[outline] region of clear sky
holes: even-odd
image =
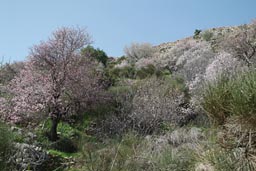
[[[29,48],[38,43],[42,40],[46,40],[55,29],[62,26],[74,26],[87,27],[88,32],[92,35],[94,42],[93,46],[103,49],[109,56],[119,56],[123,55],[123,49],[125,45],[129,45],[132,42],[148,42],[154,45],[166,42],[174,41],[192,35],[195,29],[205,29],[214,27],[238,25],[248,23],[254,18],[256,18],[256,0],[0,0],[0,58],[4,57],[5,60],[16,61],[24,60],[29,53]]]

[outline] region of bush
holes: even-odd
[[[225,119],[231,116],[235,116],[239,117],[241,121],[246,121],[244,122],[255,124],[256,120],[256,73],[253,69],[253,71],[249,71],[244,73],[238,73],[231,77],[229,77],[222,75],[217,81],[210,84],[209,82],[203,95],[202,105],[205,110],[210,117],[216,122],[222,124],[227,120]]]
[[[202,34],[202,36],[203,40],[208,41],[210,41],[213,36],[213,33],[211,31],[207,30],[206,32],[205,30]]]
[[[186,124],[195,118],[195,113],[189,104],[190,97],[183,79],[173,76],[168,75],[161,77],[154,76],[143,80],[137,80],[136,84],[130,87],[116,87],[111,89],[112,92],[116,94],[116,110],[112,113],[104,118],[100,118],[96,123],[92,124],[89,128],[90,133],[100,138],[116,136],[120,136],[130,130],[134,131],[142,135],[145,135],[162,132],[162,127],[165,122],[170,122],[176,125],[180,125],[181,126]]]
[[[77,138],[81,135],[79,135],[79,131],[74,128],[69,124],[64,122],[60,122],[58,126],[58,129],[57,129],[61,136],[69,138],[74,138],[72,139]]]
[[[194,36],[193,37],[194,39],[198,39],[200,34],[202,31],[203,30],[196,29],[194,32]]]
[[[95,49],[94,47],[89,45],[90,46],[86,46],[88,47],[82,49],[81,51],[82,55],[84,55],[88,57],[94,58],[99,62],[100,62],[105,66],[107,65],[108,57],[106,53],[102,50],[98,49],[100,48]]]
[[[152,57],[155,52],[155,50],[152,46],[151,44],[147,43],[133,43],[129,46],[126,46],[124,49],[124,51],[128,60],[130,63],[134,63],[138,61],[139,59]]]
[[[131,109],[132,104],[131,102],[136,88],[133,86],[114,86],[116,87],[112,87],[108,90],[113,94],[113,99],[114,103],[107,106],[108,110],[102,110],[102,112],[100,116],[98,115],[96,119],[90,124],[88,129],[87,130],[87,134],[92,134],[99,139],[103,140],[107,137],[112,137],[121,136],[131,128],[129,124],[130,124],[129,114]],[[95,111],[92,111],[92,115],[95,116]],[[97,114],[98,112],[98,108],[96,112]]]
[[[142,79],[146,79],[144,78],[154,75],[152,74],[156,74],[156,69],[154,65],[150,64],[148,65],[147,66],[140,69],[136,71],[136,78]]]
[[[163,68],[158,70],[157,70],[155,74],[156,74],[157,77],[159,77],[171,75],[171,74],[170,70],[166,69],[167,68]]]
[[[0,122],[0,170],[6,170],[7,166],[7,163],[12,147],[13,136],[11,131],[9,130],[7,126]]]
[[[136,71],[134,67],[132,66],[126,66],[122,68],[117,68],[109,69],[107,72],[107,77],[109,77],[112,81],[113,79],[113,83],[118,80],[124,78],[129,78],[133,79],[135,76]]]
[[[161,126],[163,122],[171,122],[178,125],[186,123],[189,116],[193,113],[188,106],[189,96],[187,92],[187,89],[182,79],[172,76],[167,76],[158,78],[154,76],[138,83],[134,96],[132,100],[132,107],[130,112],[129,117],[131,121],[131,127],[135,130],[142,134],[149,134],[160,131]]]

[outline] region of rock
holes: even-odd
[[[195,171],[214,171],[214,167],[209,164],[201,163],[200,163],[196,166]]]
[[[18,128],[19,127],[12,126],[11,129],[11,131],[16,132],[20,135],[22,135],[22,129]]]
[[[13,154],[9,160],[9,164],[13,166],[19,171],[22,170],[27,170],[28,168],[34,171],[39,171],[43,170],[42,166],[49,158],[48,154],[41,149],[43,148],[34,145],[30,145],[25,143],[17,143],[14,145]],[[12,170],[15,171],[15,170],[16,169]]]
[[[32,139],[36,138],[36,135],[31,132],[28,132],[27,135],[29,137]]]

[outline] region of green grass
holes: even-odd
[[[67,153],[52,149],[48,150],[47,149],[48,154],[55,156],[56,156],[63,158],[69,158],[78,156],[78,153]]]
[[[217,123],[221,124],[225,123],[226,119],[231,116],[235,116],[240,118],[241,122],[252,123],[256,123],[256,71],[250,71],[245,73],[238,73],[231,77],[221,76],[216,82],[208,84],[204,92],[202,101],[202,105],[205,110],[212,120]]]
[[[159,154],[159,151],[152,148],[152,143],[154,143],[135,133],[130,132],[124,135],[122,139],[118,140],[113,139],[104,144],[103,146],[95,145],[96,143],[89,144],[85,144],[82,152],[81,165],[80,170],[87,171],[95,171],[93,170],[102,171],[157,171],[161,170],[188,171],[194,169],[195,159],[192,151],[188,149],[182,148],[177,152],[172,149],[170,145],[162,148],[164,148]],[[72,169],[76,170],[75,168]]]
[[[214,170],[223,171],[232,171],[236,170],[247,171],[254,171],[256,168],[255,158],[254,160],[246,157],[244,152],[243,149],[239,148],[229,149],[225,149],[221,147],[217,144],[214,144],[204,149],[204,151],[197,156],[199,163],[206,163],[216,169]]]

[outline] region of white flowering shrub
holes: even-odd
[[[176,70],[176,63],[177,61],[186,51],[195,46],[196,42],[195,40],[189,38],[187,39],[181,40],[174,43],[167,43],[156,48],[159,50],[155,52],[151,57],[143,58],[142,58],[135,63],[135,65],[137,68],[141,68],[146,66],[150,64],[152,64],[157,68],[164,68],[168,67],[171,70]]]
[[[138,86],[132,101],[132,108],[130,116],[134,123],[134,127],[140,131],[145,131],[143,132],[149,133],[155,129],[157,130],[160,126],[160,124],[166,121],[169,121],[175,124],[181,125],[189,121],[194,115],[193,111],[189,109],[188,105],[189,99],[188,95],[186,92],[186,88],[183,81],[177,78],[171,78],[169,77],[161,79],[154,77],[142,82],[144,83]]]
[[[249,25],[244,25],[236,27],[236,30],[230,33],[225,35],[223,40],[220,42],[220,46],[221,46],[223,50],[229,53],[234,57],[244,62],[247,66],[251,66],[255,64],[256,60],[255,58],[256,56],[256,25],[254,22]]]
[[[122,60],[121,62],[113,66],[116,68],[123,68],[129,66],[129,64],[127,60]]]
[[[163,77],[159,78],[160,77],[153,76],[153,77],[137,81],[136,85],[132,87],[129,87],[125,94],[118,92],[118,112],[99,121],[89,129],[95,134],[100,134],[99,137],[112,136],[122,135],[124,133],[131,130],[143,135],[146,135],[154,133],[158,133],[162,131],[162,125],[167,122],[172,124],[181,126],[188,123],[196,117],[196,114],[193,109],[189,104],[190,97],[187,92],[187,89],[182,79],[168,76]],[[104,132],[104,134],[100,133]]]
[[[150,57],[152,58],[143,58],[139,60],[135,63],[135,67],[136,69],[140,69],[149,65],[155,65],[155,61],[156,62],[155,58]]]
[[[139,60],[139,59],[152,57],[155,52],[155,50],[151,44],[147,43],[133,43],[129,46],[126,46],[124,49],[125,54],[128,59],[128,60],[130,63],[134,63]]]
[[[176,63],[177,67],[179,68],[179,72],[183,74],[186,80],[190,81],[194,79],[196,74],[200,74],[204,73],[204,71],[209,62],[214,56],[215,55],[212,51],[210,46],[207,42],[199,41],[195,43],[189,50],[185,51],[183,55],[179,57],[179,58]]]
[[[207,66],[205,74],[205,80],[209,81],[213,81],[217,79],[220,75],[225,73],[226,74],[231,74],[236,71],[238,67],[241,67],[241,63],[235,58],[233,58],[231,54],[224,52],[221,53],[220,52],[208,66]]]

